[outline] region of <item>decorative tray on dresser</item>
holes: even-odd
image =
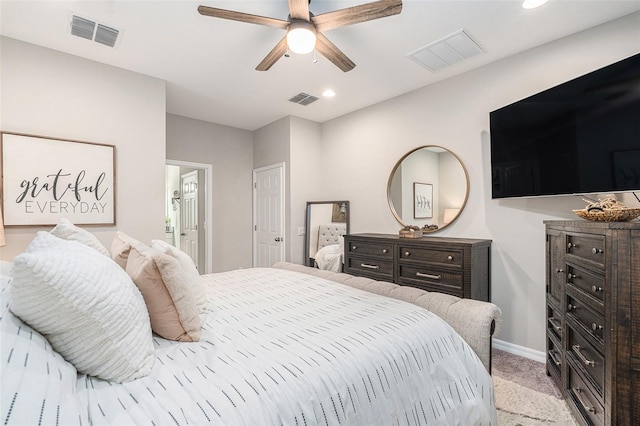
[[[449,294],[459,297],[486,301],[490,301],[490,252],[491,240],[437,237],[401,238],[397,235],[383,234],[345,234],[345,273],[419,288],[429,291],[435,291]]]
[[[557,384],[581,425],[640,425],[640,291],[640,222],[546,221],[546,253],[547,371]]]

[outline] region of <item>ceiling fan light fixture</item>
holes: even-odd
[[[299,54],[306,54],[311,52],[315,49],[316,41],[316,34],[314,26],[309,22],[302,20],[293,20],[289,26],[287,34],[287,44],[290,51]]]

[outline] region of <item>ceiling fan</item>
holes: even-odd
[[[287,35],[282,39],[276,45],[258,65],[255,70],[266,71],[277,61],[290,50],[296,53],[308,53],[315,50],[321,54],[343,71],[347,72],[355,67],[355,63],[340,50],[324,35],[323,31],[394,15],[399,14],[402,9],[402,0],[381,0],[318,15],[313,15],[309,10],[310,0],[288,0],[289,6],[289,16],[287,20],[278,19],[200,5],[197,10],[202,15],[256,24],[279,28],[287,31]],[[306,39],[306,45],[300,47],[295,43]]]

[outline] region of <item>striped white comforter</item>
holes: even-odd
[[[396,425],[496,425],[492,379],[471,349],[443,320],[420,307],[296,272],[272,269],[248,269],[204,276],[211,306],[199,343],[174,342],[155,337],[156,361],[150,376],[128,383],[116,384],[76,374],[75,370],[50,348],[44,339],[7,311],[6,291],[2,291],[2,421],[11,424],[110,425]],[[17,395],[30,394],[29,403]]]

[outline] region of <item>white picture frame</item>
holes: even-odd
[[[433,217],[433,184],[414,182],[414,219],[425,219]]]
[[[63,217],[78,225],[116,225],[116,203],[115,146],[86,142],[7,132],[0,132],[0,154],[2,205],[5,227],[20,226],[53,226]]]

